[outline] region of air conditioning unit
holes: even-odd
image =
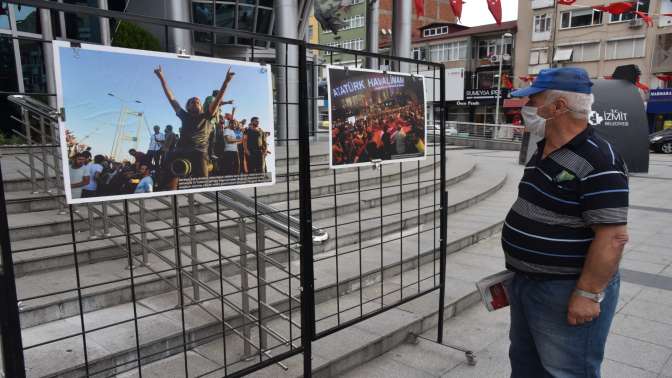
[[[495,64],[499,62],[499,56],[497,55],[491,55],[489,59],[492,64]]]
[[[631,28],[639,28],[643,26],[644,25],[644,21],[640,18],[635,18],[631,20],[630,19],[629,26]]]

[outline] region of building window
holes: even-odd
[[[345,49],[358,50],[363,50],[364,44],[364,40],[362,39],[356,39],[358,40],[353,40],[345,41],[341,43],[341,47]],[[338,45],[338,42],[336,42],[336,45]]]
[[[641,57],[645,56],[645,38],[622,39],[613,41],[607,41],[606,48],[606,54],[605,59],[624,59]]]
[[[13,41],[11,38],[0,35],[0,91],[10,92],[14,92],[18,91],[18,84],[15,59]]]
[[[413,48],[412,53],[413,59],[416,60],[425,60],[426,58],[426,49],[422,48]]]
[[[580,62],[593,61],[600,60],[600,42],[589,42],[591,43],[586,43],[571,45],[564,45],[559,47],[558,50],[571,50],[571,62]]]
[[[534,18],[534,33],[545,33],[550,31],[551,25],[551,15],[549,14],[542,14],[540,15],[535,15]]]
[[[529,64],[531,65],[546,64],[548,63],[548,49],[537,49],[535,50],[531,50],[530,53],[530,59]]]
[[[439,35],[448,34],[449,30],[448,26],[442,26],[440,27],[430,28],[423,30],[423,36],[426,37],[434,36]]]
[[[480,40],[477,45],[478,51],[477,55],[479,59],[488,59],[492,56],[497,55],[501,55],[501,39],[492,39],[490,40]],[[512,40],[504,40],[504,50],[506,54],[511,54],[512,48]]]
[[[21,64],[23,76],[24,90],[27,93],[47,93],[47,84],[42,51],[42,42],[31,40],[19,40],[19,48],[21,59]]]
[[[71,13],[65,13],[66,35],[68,39],[100,43],[101,41],[99,20],[97,16],[93,16],[79,15]],[[63,0],[64,3],[97,7],[97,0]]]
[[[271,20],[273,15],[272,6],[267,6],[270,2],[260,1],[258,8],[253,5],[254,1],[222,1],[201,0],[197,1],[192,1],[192,21],[196,23],[267,34],[271,33]],[[251,43],[251,39],[240,39],[236,40],[233,36],[222,33],[217,33],[214,37],[214,42],[218,44],[247,44]],[[194,39],[198,42],[203,42],[208,43],[213,42],[213,38],[212,33],[194,32]],[[267,42],[261,41],[257,41],[258,45],[265,46]]]
[[[634,13],[627,12],[622,14],[617,15],[611,13],[609,22],[613,23],[618,22],[622,22],[631,20],[635,18],[641,18]],[[645,12],[648,13],[649,9],[649,0],[638,0],[635,4],[634,10]]]
[[[463,60],[466,58],[467,42],[465,41],[459,41],[455,42],[447,43],[435,45],[430,46],[430,60],[433,62],[439,62],[454,61]]]
[[[588,9],[584,9],[567,11],[561,13],[561,28],[565,29],[598,25],[602,24],[602,12],[590,8]]]
[[[342,20],[346,23],[345,27],[340,30],[346,30],[363,27],[365,22],[365,17],[362,15],[357,15],[352,17]]]
[[[4,14],[0,14],[0,29],[5,29],[9,30],[10,28],[10,24],[9,17],[8,13],[2,13]]]
[[[13,5],[14,16],[16,24],[17,31],[22,32],[37,34],[41,34],[40,20],[39,15],[39,11],[35,8],[27,6],[21,6],[19,11],[18,5]]]

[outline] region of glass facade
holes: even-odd
[[[209,0],[195,0],[191,2],[192,10],[192,18],[194,23],[204,24],[271,35],[273,24],[273,0],[233,0],[229,1]],[[249,45],[250,41],[244,38],[237,38],[223,34],[212,35],[212,33],[194,32],[194,41],[204,43],[214,43],[218,45]],[[267,47],[266,42],[260,41],[256,45]]]
[[[90,42],[101,43],[100,28],[100,24],[98,18],[94,16],[83,16],[67,13],[64,15],[65,21],[65,27],[68,39]],[[62,0],[63,3],[79,5],[85,5],[95,7],[97,6],[97,0]]]

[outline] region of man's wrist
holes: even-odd
[[[604,291],[596,292],[586,291],[578,288],[578,287],[574,289],[574,294],[591,300],[597,303],[601,303],[603,301],[604,297]]]

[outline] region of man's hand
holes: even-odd
[[[591,299],[580,296],[573,293],[569,301],[568,308],[567,319],[569,324],[574,326],[589,322],[600,316],[600,304],[595,302]]]
[[[163,79],[163,74],[162,67],[159,65],[154,71],[155,75],[160,79]]]
[[[235,74],[234,72],[231,72],[231,67],[228,68],[225,80],[225,83],[229,83],[231,81]]]

